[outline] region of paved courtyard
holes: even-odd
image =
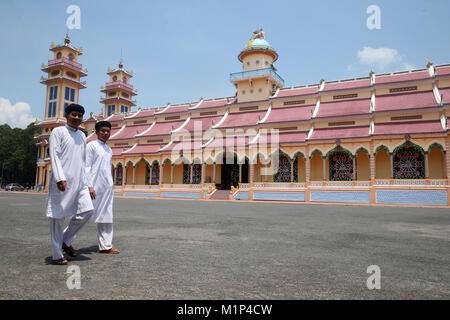
[[[97,255],[96,229],[94,224],[88,224],[74,244],[80,253],[79,257],[71,259],[66,267],[51,265],[50,229],[49,222],[44,214],[45,196],[36,194],[0,193],[0,299],[450,299],[450,210],[445,208],[425,208],[346,206],[265,203],[115,198],[114,246],[122,251],[119,255]],[[372,274],[366,273],[370,265],[378,265],[381,273],[381,289],[369,290],[365,282]],[[77,265],[81,273],[81,289],[68,289],[66,282],[69,277],[67,267]]]

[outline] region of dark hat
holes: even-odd
[[[73,111],[75,111],[79,112],[84,115],[85,111],[84,107],[78,104],[70,104],[65,108],[65,112],[64,114],[66,115]]]
[[[111,129],[111,123],[107,121],[100,121],[95,124],[95,129],[97,132],[100,128],[105,127],[109,127],[107,128]]]

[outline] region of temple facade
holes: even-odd
[[[450,115],[450,65],[434,65],[430,62],[424,69],[383,74],[370,73],[367,77],[334,81],[322,80],[318,83],[304,86],[286,87],[274,64],[278,58],[278,52],[266,41],[264,32],[259,30],[237,55],[243,70],[230,74],[229,80],[236,89],[233,96],[171,104],[158,108],[131,110],[136,103],[130,99],[137,93],[129,82],[132,74],[124,70],[121,62],[118,69],[108,72],[109,82],[101,89],[106,95],[101,101],[106,107],[97,117],[93,114],[85,121],[84,126],[88,133],[88,141],[95,140],[94,124],[100,119],[110,121],[113,127],[109,145],[113,151],[112,174],[114,178],[116,195],[139,197],[250,200],[382,204],[449,205],[450,196],[449,179],[450,168],[448,119]],[[37,125],[48,130],[64,122],[62,117],[49,117]],[[47,136],[43,133],[37,139],[45,155]],[[38,164],[48,174],[48,158],[39,157]],[[42,173],[37,173],[36,182],[43,182]],[[84,76],[78,69],[77,77]],[[45,82],[48,88],[52,82]],[[80,85],[72,86],[78,90]]]

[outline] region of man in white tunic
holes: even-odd
[[[94,212],[90,220],[96,222],[98,239],[99,253],[118,254],[120,251],[112,247],[113,229],[113,205],[114,185],[111,172],[112,162],[112,150],[106,143],[110,137],[111,125],[108,121],[101,121],[95,124],[97,139],[87,144],[86,169],[88,180],[87,182],[90,195],[93,200]]]
[[[88,211],[93,211],[92,201],[87,197],[81,198],[81,191],[86,188],[87,182],[85,169],[86,151],[86,136],[78,129],[82,121],[84,110],[82,106],[75,104],[71,104],[65,109],[66,125],[53,129],[49,142],[49,150],[51,161],[51,171],[49,187],[46,204],[46,216],[50,218],[51,222],[51,235],[53,263],[63,265],[68,263],[62,252],[64,239],[63,225],[66,217],[76,215],[80,207]],[[72,247],[66,246],[65,251],[71,255],[75,252]]]

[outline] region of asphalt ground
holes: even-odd
[[[26,193],[0,193],[0,299],[265,299],[450,299],[450,209],[444,208],[345,206],[241,202],[116,198],[114,206],[114,246],[122,252],[117,255],[97,254],[96,224],[91,223],[84,228],[73,245],[80,253],[78,258],[70,258],[68,266],[51,265],[50,224],[44,213],[45,195]],[[377,274],[367,272],[368,266],[378,265],[380,273],[380,289],[368,290],[367,280]],[[69,266],[78,266],[80,271],[80,289],[69,289],[67,282],[73,283],[73,274],[67,272]]]

